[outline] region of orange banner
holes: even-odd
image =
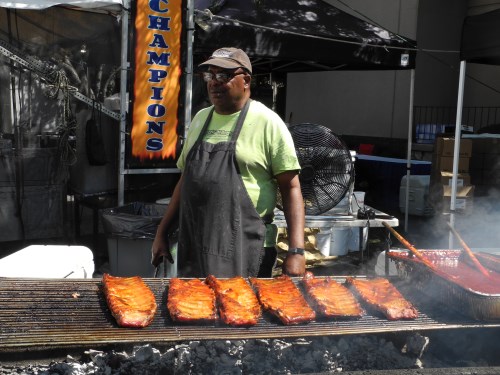
[[[181,63],[182,0],[137,0],[137,9],[135,23],[136,42],[135,51],[135,65],[133,119],[131,134],[132,156],[142,159],[175,159],[177,134]]]

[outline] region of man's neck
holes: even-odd
[[[250,98],[249,96],[245,98],[245,99],[238,102],[234,103],[230,106],[222,107],[221,106],[215,107],[215,112],[222,115],[230,115],[238,112],[242,110],[246,103]]]

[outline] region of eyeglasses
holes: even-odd
[[[203,77],[204,81],[208,83],[214,79],[219,82],[222,83],[226,83],[230,81],[233,78],[238,75],[245,74],[245,72],[241,72],[233,74],[231,73],[227,73],[221,72],[217,73],[207,72],[203,72]]]

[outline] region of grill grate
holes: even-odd
[[[369,314],[358,320],[318,320],[308,324],[292,326],[285,326],[265,312],[256,326],[245,328],[228,327],[222,324],[208,325],[186,325],[174,324],[169,317],[166,305],[168,279],[144,279],[155,294],[159,306],[158,311],[151,325],[142,329],[119,328],[107,307],[105,299],[100,289],[100,279],[74,279],[70,280],[11,279],[0,278],[0,352],[35,351],[46,349],[65,348],[97,347],[112,344],[139,344],[148,343],[157,344],[188,340],[283,338],[416,331],[463,328],[500,327],[500,323],[483,323],[437,308],[434,303],[418,303],[419,298],[408,291],[404,284],[398,284],[398,280],[392,280],[404,295],[415,304],[420,313],[416,320],[408,321],[389,321],[384,318]],[[342,283],[346,278],[334,278]]]

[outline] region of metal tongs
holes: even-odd
[[[167,266],[167,262],[166,257],[162,257],[162,260],[160,264],[159,264],[155,267],[154,278],[158,278],[159,270],[160,272],[160,268],[163,264],[163,275],[166,275]]]
[[[167,273],[167,267],[168,263],[174,264],[174,260],[170,252],[171,247],[170,246],[170,240],[167,235],[167,251],[165,255],[160,258],[160,263],[155,267],[154,278],[157,278],[159,274],[161,267],[163,267],[163,277],[166,277]]]
[[[167,229],[166,234],[166,243],[167,251],[160,258],[160,263],[156,266],[154,274],[154,278],[157,278],[160,272],[161,267],[163,267],[163,277],[167,277],[167,269],[168,261],[170,264],[174,264],[174,259],[172,255],[172,245],[176,243],[176,240],[178,236],[178,230],[179,226],[178,221],[178,217],[174,217],[174,218]]]

